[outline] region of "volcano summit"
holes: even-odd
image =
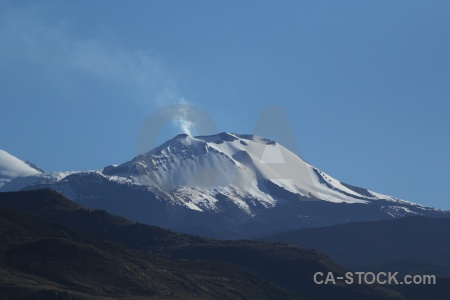
[[[0,191],[27,190],[48,187],[89,208],[103,209],[139,222],[170,228],[179,231],[200,234],[220,238],[236,238],[251,237],[293,229],[323,226],[354,221],[380,220],[415,215],[434,217],[450,216],[449,212],[423,206],[341,182],[313,166],[275,141],[254,135],[243,135],[223,132],[215,135],[193,137],[182,133],[158,147],[119,165],[110,165],[99,171],[40,173],[20,176],[4,184]]]

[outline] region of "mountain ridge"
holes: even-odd
[[[70,229],[58,223],[48,221],[35,214],[23,211],[1,203],[0,208],[0,294],[1,299],[146,299],[150,298],[161,299],[272,299],[276,298],[303,299],[280,288],[257,276],[235,266],[218,261],[214,262],[177,260],[166,258],[128,247]],[[75,213],[79,206],[64,202],[62,198],[54,198],[56,194],[46,191],[33,191],[17,196],[10,193],[0,193],[0,199],[11,198],[11,205],[26,199],[39,203],[44,212],[48,203]],[[39,202],[42,197],[46,198],[44,202]],[[47,207],[49,214],[53,208]],[[101,223],[108,221],[104,218]]]
[[[119,165],[110,165],[100,171],[44,173],[15,179],[1,187],[0,191],[26,190],[51,188],[60,192],[70,199],[89,208],[104,209],[133,220],[185,232],[221,238],[244,238],[306,227],[314,227],[356,221],[388,219],[412,215],[437,216],[448,216],[450,212],[424,206],[343,183],[308,163],[275,141],[254,135],[243,135],[223,132],[215,135],[193,137],[185,134],[179,135],[151,150]]]
[[[369,267],[392,264],[398,264],[407,261],[445,267],[448,271],[445,275],[450,276],[450,218],[428,218],[421,216],[410,216],[408,217],[388,220],[350,223],[316,228],[307,228],[279,233],[262,238],[262,240],[281,242],[304,247],[310,247],[324,252],[337,261],[345,265],[362,266]]]
[[[16,157],[5,151],[0,149],[0,188],[12,180],[18,177],[22,177],[44,173],[44,171],[35,165],[27,161],[20,160]]]
[[[182,234],[130,221],[103,211],[89,210],[74,203],[55,191],[42,190],[0,193],[0,234],[7,245],[12,244],[5,252],[11,259],[8,266],[17,272],[17,267],[27,275],[33,274],[59,284],[63,290],[80,291],[108,296],[117,293],[130,296],[138,294],[171,297],[165,286],[171,286],[174,297],[183,298],[187,296],[220,299],[287,299],[292,292],[291,298],[322,299],[402,299],[400,295],[387,288],[376,286],[316,285],[313,281],[314,272],[331,272],[342,275],[346,270],[318,251],[279,243],[243,240],[237,241],[222,241]],[[76,276],[72,277],[72,271],[65,270],[66,274],[56,275],[65,269],[58,266],[78,260],[81,267],[75,267],[73,271],[78,272],[90,262],[85,278],[109,270],[111,258],[119,264],[111,280],[117,284],[113,288],[101,278],[90,278],[91,281],[103,287],[103,292],[96,286]],[[129,276],[129,271],[122,268],[123,264],[136,271],[136,278]],[[11,231],[11,225],[21,221],[20,231]],[[104,257],[103,252],[114,256],[104,261],[104,265],[97,259]],[[235,288],[239,279],[243,289],[239,293]],[[116,282],[121,278],[126,278],[127,284]],[[154,289],[155,282],[159,282],[160,291]],[[34,266],[46,263],[41,270]],[[185,282],[186,277],[199,279]],[[142,287],[142,283],[150,284],[147,288]],[[2,257],[2,249],[0,246],[0,265]],[[0,277],[0,296],[2,289],[2,281]],[[150,264],[140,260],[148,259]]]

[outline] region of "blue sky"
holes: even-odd
[[[283,108],[304,159],[341,181],[430,206],[450,209],[450,138],[450,1],[120,1],[0,1],[0,125],[2,129],[0,148],[38,165],[46,171],[100,169],[109,164],[127,161],[136,154],[136,142],[141,126],[152,113],[168,105],[182,103],[198,107],[214,120],[217,130],[241,133],[252,133],[261,110],[270,105]],[[158,136],[159,143],[182,131],[179,122],[166,126]]]

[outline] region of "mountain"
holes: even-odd
[[[379,271],[398,271],[407,274],[432,274],[444,276],[450,276],[450,218],[427,218],[419,216],[415,216],[397,219],[380,221],[341,224],[327,227],[302,229],[285,232],[269,236],[262,240],[275,241],[317,249],[325,253],[335,260],[351,269]]]
[[[133,248],[156,252],[162,247],[174,246],[180,244],[190,244],[205,243],[210,241],[209,239],[191,235],[178,233],[158,227],[134,222],[119,216],[112,215],[103,210],[96,210],[88,209],[69,200],[62,195],[50,189],[44,189],[20,192],[8,192],[0,193],[0,204],[9,207],[34,214],[46,220],[61,224],[68,228],[88,235],[95,236],[108,240],[129,246]]]
[[[19,177],[23,177],[40,174],[44,172],[36,166],[26,161],[23,161],[12,155],[6,152],[7,151],[0,150],[0,188],[7,183],[14,179]]]
[[[179,135],[158,147],[123,164],[106,166],[102,171],[48,173],[16,178],[2,187],[0,191],[27,190],[45,188],[52,188],[74,201],[89,208],[103,209],[139,222],[156,225],[174,230],[220,238],[241,238],[261,236],[293,229],[324,226],[355,221],[380,220],[415,215],[434,217],[450,216],[449,212],[427,207],[350,185],[339,181],[308,163],[290,151],[274,141],[253,135],[241,135],[229,133],[221,133],[216,135],[192,137],[187,135]]]
[[[313,273],[318,272],[332,272],[338,276],[342,275],[346,270],[318,251],[277,243],[245,240],[237,241],[220,241],[172,232],[168,230],[143,224],[138,224],[102,211],[89,210],[70,201],[52,190],[38,190],[22,192],[0,193],[0,266],[14,276],[0,276],[0,294],[22,293],[34,295],[49,294],[55,299],[64,293],[102,296],[106,297],[121,296],[130,299],[139,295],[143,298],[152,297],[235,299],[402,299],[401,295],[387,288],[364,285],[318,285],[313,282]]]
[[[34,215],[6,206],[0,205],[0,298],[5,299],[144,299],[152,298],[165,299],[302,299],[252,274],[232,265],[219,262],[192,261],[168,259],[148,253],[80,234],[56,223],[46,221]],[[35,201],[39,203],[39,198],[29,194]]]

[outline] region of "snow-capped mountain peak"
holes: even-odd
[[[295,195],[304,200],[317,199],[334,202],[361,203],[378,199],[378,194],[367,191],[362,192],[351,188],[312,166],[298,156],[274,141],[259,136],[246,134],[242,135],[224,132],[216,135],[193,137],[185,134],[179,135],[158,147],[144,154],[139,155],[129,162],[116,166],[108,166],[103,170],[103,175],[123,177],[131,180],[137,184],[148,186],[157,186],[169,191],[175,191],[180,188],[199,190],[203,193],[209,193],[216,189],[232,189],[234,193],[238,191],[263,202],[275,203],[276,199],[270,195],[267,189],[275,186]]]
[[[138,221],[193,233],[199,233],[217,237],[245,237],[249,235],[304,227],[321,226],[352,221],[374,220],[413,215],[436,216],[448,216],[450,213],[401,200],[341,182],[310,164],[275,141],[254,135],[222,132],[214,135],[193,137],[185,134],[179,135],[161,145],[122,164],[108,166],[101,171],[72,171],[41,174],[22,161],[3,155],[11,168],[3,167],[3,170],[16,170],[9,178],[20,175],[0,188],[0,192],[24,189],[51,188],[79,203],[90,208],[103,209]],[[22,173],[17,170],[26,169]]]
[[[0,150],[0,188],[8,182],[18,177],[22,177],[40,174],[44,172],[34,165],[28,162],[21,160],[14,156],[3,150]]]
[[[130,161],[115,167],[110,165],[104,169],[103,174],[108,175],[130,178],[137,183],[149,186],[158,186],[170,190],[185,186],[193,188],[209,188],[227,185],[230,183],[230,174],[236,173],[236,163],[233,159],[201,139],[184,134],[179,135],[158,147],[144,154],[139,155]]]

